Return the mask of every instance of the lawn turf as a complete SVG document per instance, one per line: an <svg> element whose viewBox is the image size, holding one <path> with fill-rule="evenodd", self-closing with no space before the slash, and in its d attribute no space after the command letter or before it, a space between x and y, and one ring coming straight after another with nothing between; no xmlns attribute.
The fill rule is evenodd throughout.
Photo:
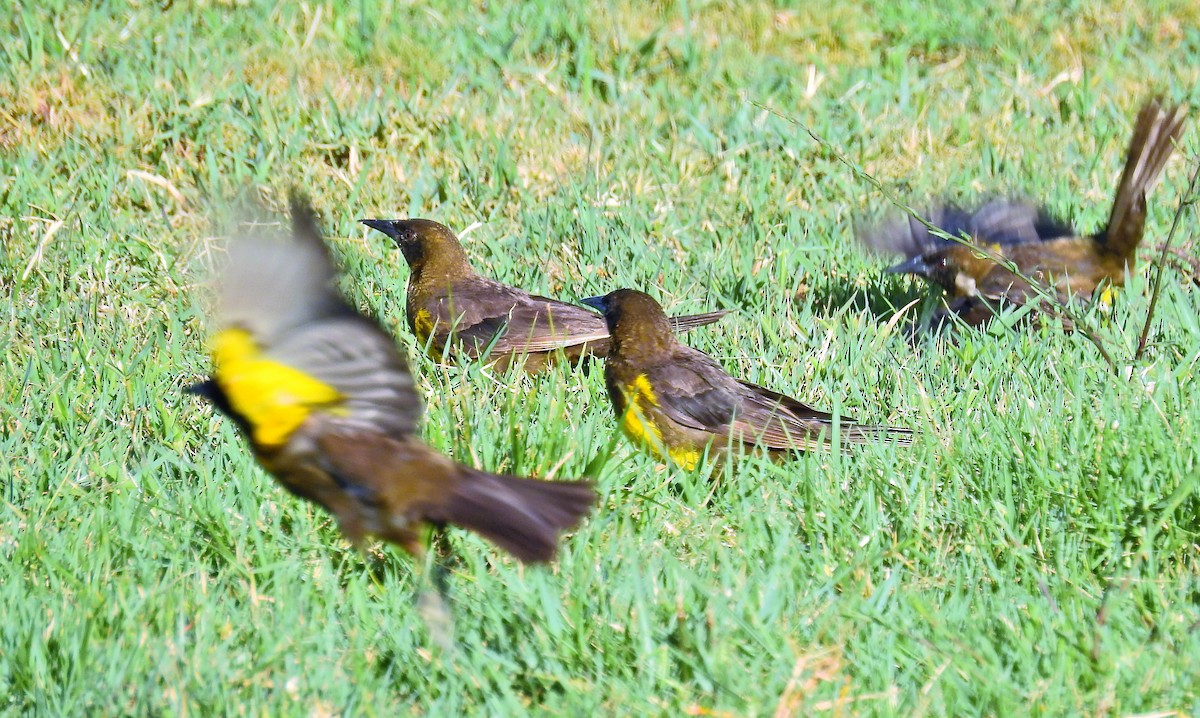
<svg viewBox="0 0 1200 718"><path fill-rule="evenodd" d="M1110 314L1087 312L1118 371L1084 338L1054 326L967 334L957 343L907 342L894 312L928 292L853 245L855 225L890 209L884 197L787 118L801 121L907 201L1013 193L1036 198L1087 231L1104 223L1137 106L1152 92L1200 105L1200 5L1156 0L1118 11L1102 3L846 3L783 9L759 3L209 3L16 2L0 16L0 386L0 713L15 715L915 715L1192 715L1200 712L1200 298L1192 275L1171 264L1145 358L1130 362L1150 300L1150 262L1138 264ZM456 651L436 651L418 617L411 561L392 548L352 551L326 514L289 496L256 466L231 426L179 390L207 371L204 276L226 233L229 198L252 193L278 209L291 185L309 192L347 272L345 290L399 336L429 407L426 440L462 461L493 470L599 480L599 511L565 542L554 568L521 567L476 537L452 531ZM355 223L366 216L426 216L454 227L480 271L538 292L571 300L627 285L648 290L674 312L736 309L723 323L687 336L738 374L838 413L922 429L914 447L869 446L845 456L813 454L779 466L752 456L715 482L660 466L618 439L599 373L558 368L541 378L432 365L403 328L404 261L383 237ZM1165 238L1198 145L1194 127L1153 195L1143 259ZM1198 221L1189 209L1178 239L1195 241Z"/></svg>

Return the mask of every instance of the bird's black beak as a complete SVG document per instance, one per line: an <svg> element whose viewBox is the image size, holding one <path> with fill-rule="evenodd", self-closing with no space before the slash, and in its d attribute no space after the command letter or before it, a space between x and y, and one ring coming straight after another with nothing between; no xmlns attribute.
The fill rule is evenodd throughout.
<svg viewBox="0 0 1200 718"><path fill-rule="evenodd" d="M184 388L184 393L198 396L216 405L219 400L219 389L216 384L211 378L207 380L193 384Z"/></svg>
<svg viewBox="0 0 1200 718"><path fill-rule="evenodd" d="M396 220L366 219L360 219L360 223L381 232L394 239L396 238L399 233L395 226Z"/></svg>
<svg viewBox="0 0 1200 718"><path fill-rule="evenodd" d="M252 433L252 428L244 416L234 410L228 397L217 383L211 378L184 388L185 393L198 396L209 402L217 412L231 418L245 432Z"/></svg>
<svg viewBox="0 0 1200 718"><path fill-rule="evenodd" d="M910 274L923 277L928 277L930 272L930 267L923 257L919 255L885 269L885 273Z"/></svg>
<svg viewBox="0 0 1200 718"><path fill-rule="evenodd" d="M606 296L595 296L580 300L580 303L596 310L602 314L606 313L608 304Z"/></svg>

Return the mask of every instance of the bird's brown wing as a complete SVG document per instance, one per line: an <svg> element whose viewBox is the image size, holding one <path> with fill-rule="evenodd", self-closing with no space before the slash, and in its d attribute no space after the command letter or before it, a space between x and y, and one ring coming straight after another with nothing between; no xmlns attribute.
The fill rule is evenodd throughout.
<svg viewBox="0 0 1200 718"><path fill-rule="evenodd" d="M459 469L453 462L422 445L415 439L399 439L380 432L367 430L340 417L324 414L306 426L318 451L299 463L303 470L280 472L281 481L293 492L316 501L333 513L342 531L357 545L369 534L393 541L415 555L422 553L421 528L425 522L438 523L438 517L461 481Z"/></svg>
<svg viewBox="0 0 1200 718"><path fill-rule="evenodd" d="M479 311L479 321L457 333L461 338L485 346L500 334L493 348L494 353L528 353L552 351L591 343L600 355L607 353L609 333L603 318L590 310L568 303L506 287L509 292L502 296L514 297L514 304L507 299L496 303L491 312ZM673 330L681 332L714 323L729 314L731 310L720 310L711 312L669 318ZM506 304L510 304L507 312L498 312Z"/></svg>
<svg viewBox="0 0 1200 718"><path fill-rule="evenodd" d="M745 443L761 445L771 449L810 450L827 445L831 439L832 414L811 407L789 396L728 375L720 365L705 354L688 348L675 361L648 375L664 413L680 424L723 436L732 434ZM873 441L888 441L904 444L911 443L913 431L904 428L859 424L853 417L843 416L840 420L841 437L848 445Z"/></svg>
<svg viewBox="0 0 1200 718"><path fill-rule="evenodd" d="M773 448L807 450L825 445L833 439L830 435L834 419L833 414L815 409L791 397L748 382L741 383L752 395L743 401L739 420L744 420L750 430L761 428L764 438L759 441ZM847 444L857 444L880 441L892 442L902 445L910 445L914 431L909 429L882 425L859 424L852 416L840 416L839 423L841 441Z"/></svg>
<svg viewBox="0 0 1200 718"><path fill-rule="evenodd" d="M514 306L508 317L504 335L499 341L500 351L525 352L549 351L591 342L607 341L609 333L603 318L587 309L556 300L535 295L526 295L526 299Z"/></svg>
<svg viewBox="0 0 1200 718"><path fill-rule="evenodd" d="M705 431L723 437L731 434L747 444L757 444L774 449L809 449L821 443L818 438L827 425L828 416L781 395L733 378L712 358L694 349L682 347L675 354L671 362L662 364L646 372L659 408L668 418L688 428ZM804 417L793 413L787 403L803 408Z"/></svg>
<svg viewBox="0 0 1200 718"><path fill-rule="evenodd" d="M832 415L815 410L795 400L751 384L743 384L742 398L734 422L734 431L744 437L744 441L761 445L772 449L809 450L829 444ZM794 405L802 414L792 411Z"/></svg>
<svg viewBox="0 0 1200 718"><path fill-rule="evenodd" d="M827 427L827 416L790 399L790 403L803 408L804 416L795 415L787 404L776 397L788 398L733 378L712 358L694 349L682 346L671 361L646 372L660 410L670 419L688 428L705 431L721 437L735 436L739 441L775 449L810 449L820 444L819 436Z"/></svg>
<svg viewBox="0 0 1200 718"><path fill-rule="evenodd" d="M653 402L667 418L687 428L723 436L727 434L739 401L738 382L731 377L710 357L689 347L681 346L668 361L646 368L642 371L653 392Z"/></svg>
<svg viewBox="0 0 1200 718"><path fill-rule="evenodd" d="M441 295L422 302L418 308L429 313L437 338L443 342L452 336L471 356L476 357L489 347L496 354L544 352L609 338L603 318L583 308L536 295L485 278L473 278L469 281L457 282Z"/></svg>
<svg viewBox="0 0 1200 718"><path fill-rule="evenodd" d="M829 422L833 421L833 414L817 410L789 396L774 391L753 383L745 381L739 381L743 386L758 395L772 402L783 405L796 417L802 419ZM840 420L847 422L853 422L857 420L843 415Z"/></svg>
<svg viewBox="0 0 1200 718"><path fill-rule="evenodd" d="M677 333L682 333L701 326L705 326L716 322L732 312L732 310L719 310L715 311L689 315L678 315L667 318L670 323L673 331Z"/></svg>
<svg viewBox="0 0 1200 718"><path fill-rule="evenodd" d="M456 282L445 291L421 301L416 309L427 311L434 326L435 347L444 346L453 336L473 359L488 348L496 355L547 352L590 344L592 352L601 355L607 353L609 333L603 317L583 307L538 295L485 278L478 276ZM717 311L670 318L675 331L685 331L716 322L730 312L726 309Z"/></svg>
<svg viewBox="0 0 1200 718"><path fill-rule="evenodd" d="M378 433L364 433L351 426L348 431L337 418L328 418L321 430L316 432L322 466L341 491L326 492L322 502L333 512L348 535L374 534L400 544L414 554L420 554L419 529L422 524L453 524L477 532L523 561L547 561L553 559L559 533L576 526L597 498L588 481L548 481L493 474L457 464L414 439L396 440Z"/></svg>

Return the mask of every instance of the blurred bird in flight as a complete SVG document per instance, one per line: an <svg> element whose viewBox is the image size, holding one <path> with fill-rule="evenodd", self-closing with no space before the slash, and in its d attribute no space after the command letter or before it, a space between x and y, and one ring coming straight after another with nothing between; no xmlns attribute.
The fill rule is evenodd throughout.
<svg viewBox="0 0 1200 718"><path fill-rule="evenodd" d="M356 311L335 289L336 270L320 233L313 210L303 201L293 196L291 237L242 236L230 242L228 259L218 278L216 331L211 338L212 377L190 388L234 421L247 440L258 462L292 493L320 505L334 515L343 533L357 545L369 534L397 544L416 556L422 552L424 528L452 524L477 532L522 561L549 561L554 555L559 534L576 526L596 498L588 482L546 481L487 473L455 462L421 442L417 434L423 410L408 367L391 338L376 322Z"/></svg>
<svg viewBox="0 0 1200 718"><path fill-rule="evenodd" d="M907 258L886 271L921 276L945 291L945 306L933 318L938 325L952 313L973 327L987 322L1001 304L1045 306L1042 292L1064 303L1074 294L1089 300L1097 291L1123 286L1126 270L1135 266L1135 251L1143 237L1147 212L1147 193L1159 177L1183 131L1184 111L1179 106L1167 106L1153 98L1139 112L1106 227L1087 236L1050 216L1044 209L1016 200L994 200L973 211L946 205L933 208L928 223L951 237L968 239L970 243L938 237L924 223L912 218L864 233L859 239L875 250L902 254Z"/></svg>

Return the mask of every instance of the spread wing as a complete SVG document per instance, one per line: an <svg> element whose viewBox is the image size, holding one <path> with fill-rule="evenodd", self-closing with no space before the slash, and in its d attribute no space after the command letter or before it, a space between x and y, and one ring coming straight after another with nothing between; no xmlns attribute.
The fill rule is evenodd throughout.
<svg viewBox="0 0 1200 718"><path fill-rule="evenodd" d="M266 355L319 379L337 390L344 400L332 411L339 416L341 423L394 436L406 436L416 432L422 412L422 405L406 362L387 334L370 320L355 313L308 323L293 330L265 349Z"/></svg>
<svg viewBox="0 0 1200 718"><path fill-rule="evenodd" d="M1078 236L1073 227L1050 216L1044 209L1027 202L1009 199L995 199L975 209L965 209L949 204L936 206L929 211L926 217L930 223L950 236L959 237L965 234L979 244L994 244L1008 246ZM953 242L933 234L926 225L911 216L870 229L859 235L859 240L870 249L883 253L899 254L912 258L943 247Z"/></svg>

